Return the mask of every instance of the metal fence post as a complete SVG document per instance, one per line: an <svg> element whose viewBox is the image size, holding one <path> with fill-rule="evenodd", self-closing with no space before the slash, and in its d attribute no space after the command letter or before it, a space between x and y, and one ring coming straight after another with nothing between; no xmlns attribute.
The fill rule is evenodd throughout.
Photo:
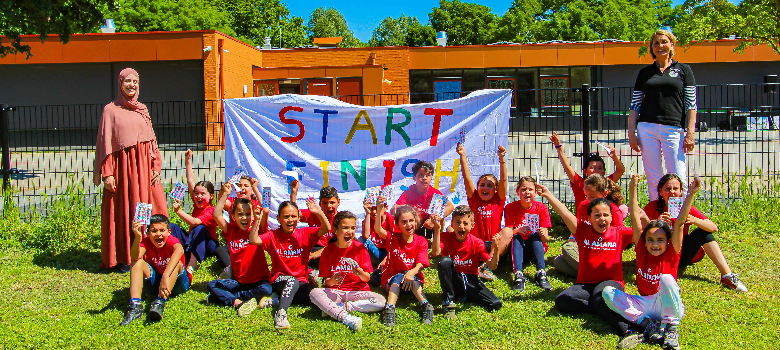
<svg viewBox="0 0 780 350"><path fill-rule="evenodd" d="M10 189L10 176L11 172L10 165L10 151L9 144L10 140L9 129L9 112L13 110L13 108L9 107L5 104L0 104L0 146L2 149L2 158L1 162L2 167L3 189L4 193Z"/></svg>
<svg viewBox="0 0 780 350"><path fill-rule="evenodd" d="M583 157L585 158L590 155L590 100L589 95L590 89L589 84L583 84L581 89L582 97L581 115L582 121L583 143Z"/></svg>

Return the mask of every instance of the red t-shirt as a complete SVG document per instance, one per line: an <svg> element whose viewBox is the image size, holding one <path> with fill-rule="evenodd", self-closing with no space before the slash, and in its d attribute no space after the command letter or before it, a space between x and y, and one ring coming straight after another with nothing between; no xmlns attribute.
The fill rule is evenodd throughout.
<svg viewBox="0 0 780 350"><path fill-rule="evenodd" d="M584 179L580 174L575 173L575 177L574 181L570 181L571 186L574 194L575 200L575 207L579 207L580 203L586 200L586 197L584 191ZM614 173L606 177L612 181L616 182L620 179L614 179Z"/></svg>
<svg viewBox="0 0 780 350"><path fill-rule="evenodd" d="M416 263L421 263L424 269L430 266L428 254L428 243L426 239L416 234L412 234L413 240L410 244L404 240L400 232L388 231L388 238L386 244L388 252L385 270L382 275L382 286L385 286L389 278L399 273L403 273L415 267ZM417 275L421 282L424 283L424 277L421 269Z"/></svg>
<svg viewBox="0 0 780 350"><path fill-rule="evenodd" d="M337 272L341 272L344 277L341 284L331 287L332 288L347 291L370 291L368 283L361 280L358 276L354 274L351 266L342 260L348 258L354 259L365 272L371 273L373 270L368 252L363 245L363 244L355 240L351 240L349 248L339 248L335 242L330 244L324 248L320 258L319 269L319 276L324 278L333 276Z"/></svg>
<svg viewBox="0 0 780 350"><path fill-rule="evenodd" d="M168 235L165 245L161 248L156 247L148 236L144 237L139 244L140 247L145 249L144 261L151 265L157 274L163 274L175 249L175 245L181 243L178 239L172 235ZM183 269L185 265L185 259L183 253L180 259ZM193 277L188 270L187 273L190 283L191 283Z"/></svg>
<svg viewBox="0 0 780 350"><path fill-rule="evenodd" d="M657 200L648 203L644 208L644 210L650 220L655 220L659 218L661 213L658 213L657 208ZM707 220L708 218L692 205L690 210L689 215L697 218L701 220ZM689 228L691 224L685 224L683 227L683 235L689 234ZM676 220L677 219L672 219L672 228Z"/></svg>
<svg viewBox="0 0 780 350"><path fill-rule="evenodd" d="M300 222L305 222L311 227L322 227L318 215L314 215L307 209L300 210L301 215ZM333 230L333 219L335 218L335 214L333 217L328 217L329 222L331 226L331 230L327 233L319 238L316 244L322 246L327 246L330 240L334 237Z"/></svg>
<svg viewBox="0 0 780 350"><path fill-rule="evenodd" d="M482 200L478 193L476 189L468 200L468 204L474 215L475 230L471 231L474 235L483 241L491 241L493 236L502 230L501 223L504 212L505 199L502 200L500 196L496 193L490 201L486 201Z"/></svg>
<svg viewBox="0 0 780 350"><path fill-rule="evenodd" d="M370 239L378 249L386 248L386 239L382 239L376 232L374 229L375 217L372 217L370 230L371 234ZM383 219L382 226L386 232L391 232L394 228L394 218L389 212L385 212L385 218ZM363 220L362 225L366 224L366 220Z"/></svg>
<svg viewBox="0 0 780 350"><path fill-rule="evenodd" d="M214 206L210 205L200 208L194 207L191 214L193 218L201 220L202 225L205 227L212 239L217 240L216 231L217 225L215 220L213 216L214 210ZM191 226L189 230L191 230L195 227Z"/></svg>
<svg viewBox="0 0 780 350"><path fill-rule="evenodd" d="M312 248L317 241L319 228L313 227L306 228L296 228L293 233L289 234L285 233L281 228L261 234L262 247L270 254L272 262L271 281L275 281L278 276L285 275L294 277L304 283L308 283L307 278L307 270L310 252Z"/></svg>
<svg viewBox="0 0 780 350"><path fill-rule="evenodd" d="M523 208L520 201L515 201L507 205L505 209L505 226L507 227L516 228L525 226L525 214L535 214L539 216L539 226L550 229L552 226L548 207L542 203L534 200L529 209ZM545 252L547 252L548 246L546 242L543 242Z"/></svg>
<svg viewBox="0 0 780 350"><path fill-rule="evenodd" d="M249 239L250 230L241 230L236 223L230 222L227 227L227 231L222 233L227 243L231 264L233 271L233 279L242 284L247 284L254 283L261 280L270 280L270 274L264 252L259 246L249 243Z"/></svg>
<svg viewBox="0 0 780 350"><path fill-rule="evenodd" d="M644 241L640 241L635 247L636 255L636 264L637 268L636 275L636 284L641 296L652 295L658 292L659 281L662 274L671 274L677 280L678 265L681 254L678 254L670 242L665 252L659 256L655 256L649 253L647 249Z"/></svg>
<svg viewBox="0 0 780 350"><path fill-rule="evenodd" d="M619 207L610 201L610 204L612 212L612 219L611 226L616 227L625 227L623 214ZM587 200L581 203L577 208L576 215L578 221L590 221L587 213L589 204Z"/></svg>
<svg viewBox="0 0 780 350"><path fill-rule="evenodd" d="M415 183L405 191L402 194L394 204L398 206L403 205L409 205L416 209L421 219L421 225L428 219L429 215L427 212L434 194L442 194L440 191L430 186L424 194L420 195L417 191Z"/></svg>
<svg viewBox="0 0 780 350"><path fill-rule="evenodd" d="M610 226L604 234L600 236L587 222L579 221L575 237L578 245L579 265L577 283L588 284L594 284L609 280L613 280L623 285L622 252L628 244L632 243L633 233L632 228Z"/></svg>
<svg viewBox="0 0 780 350"><path fill-rule="evenodd" d="M461 242L457 240L455 232L441 232L441 238L442 256L447 256L453 259L455 266L455 270L460 273L476 275L479 273L480 262L491 260L491 256L486 252L484 241L472 234L476 231L472 230L466 237L465 241Z"/></svg>

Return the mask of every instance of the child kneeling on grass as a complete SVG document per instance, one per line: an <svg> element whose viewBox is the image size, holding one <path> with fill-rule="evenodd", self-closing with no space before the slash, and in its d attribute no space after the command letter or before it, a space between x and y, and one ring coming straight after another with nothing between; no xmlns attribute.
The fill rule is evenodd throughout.
<svg viewBox="0 0 780 350"><path fill-rule="evenodd" d="M229 249L230 263L233 272L231 278L223 278L211 281L207 285L210 295L206 298L210 302L234 307L239 317L246 317L257 308L259 298L261 307L269 307L272 301L268 297L271 293L270 274L263 250L258 246L249 244L250 226L255 230L262 226L267 226L267 220L261 220L261 212L269 210L254 205L252 201L246 198L236 198L230 212L230 223L227 223L221 213L231 189L231 183L225 183L222 187L216 208L213 213L213 217L220 229Z"/></svg>
<svg viewBox="0 0 780 350"><path fill-rule="evenodd" d="M668 349L680 349L678 327L684 313L684 307L677 280L678 268L683 242L683 228L690 212L695 195L701 186L697 177L688 188L688 193L672 230L666 220L649 221L640 208L637 196L637 187L642 175L634 174L630 186L631 196L630 200L632 225L634 229L633 239L636 255L636 282L640 295L636 296L610 287L604 288L603 297L608 307L633 325L638 325L644 332L623 334L618 348L631 348L642 342L651 343L660 343L663 339L663 346Z"/></svg>
<svg viewBox="0 0 780 350"><path fill-rule="evenodd" d="M274 318L274 324L276 329L289 329L290 325L287 315L287 310L293 302L300 305L311 305L309 294L315 286L308 282L307 271L310 252L320 237L331 231L330 223L321 209L312 198L305 201L311 214L316 215L323 226L316 227L297 228L299 220L299 210L296 204L290 201L282 202L279 206L277 218L281 227L271 231L261 225L254 226L250 235L250 243L262 246L265 251L269 253L272 263L271 279L274 296L274 304L278 298L278 309ZM267 221L268 211L263 211L262 221Z"/></svg>
<svg viewBox="0 0 780 350"><path fill-rule="evenodd" d="M143 237L142 229L143 225L139 222L133 222L133 231L135 235L131 249L131 255L133 259L130 269L130 303L121 325L126 325L143 315L143 307L141 303L142 290L151 295L157 295L156 299L150 306L148 317L155 322L162 318L165 304L169 298L185 292L189 289L193 276L184 268L184 249L178 240L170 235L169 220L165 215L151 215L150 222L147 228L147 235Z"/></svg>
<svg viewBox="0 0 780 350"><path fill-rule="evenodd" d="M385 268L382 274L382 284L388 292L387 303L385 307L383 324L388 327L394 327L396 323L395 305L402 290L411 292L419 302L422 310L421 322L425 324L432 324L434 309L423 292L424 277L421 269L430 266L428 254L428 242L424 237L414 234L420 223L416 208L406 205L396 206L395 230L388 232L383 228L382 223L384 216L385 208L384 204L385 198L380 196L378 202L378 211L376 217L375 230L381 234L387 236L387 243L388 254L386 259Z"/></svg>
<svg viewBox="0 0 780 350"><path fill-rule="evenodd" d="M354 214L348 211L343 211L336 214L333 220L335 237L331 241L323 250L319 263L319 276L324 278L324 288L317 288L311 291L310 298L313 303L334 319L341 322L357 333L362 327L362 320L359 316L350 315L348 311L356 311L364 313L378 312L383 309L386 301L382 295L372 292L367 283L373 270L368 251L355 237L356 229L356 218Z"/></svg>
<svg viewBox="0 0 780 350"><path fill-rule="evenodd" d="M445 317L454 319L456 307L455 299L459 297L463 300L474 302L491 311L500 309L502 305L501 300L485 286L478 276L481 262L486 262L491 269L495 269L499 260L498 252L502 237L499 232L492 236L491 254L487 253L483 240L470 233L474 231L474 215L469 206L461 205L454 209L451 226L455 232L442 232L442 219L437 215L432 216L434 224L434 232L431 255L434 256L443 255L437 266L439 279L444 297L443 308L446 312Z"/></svg>

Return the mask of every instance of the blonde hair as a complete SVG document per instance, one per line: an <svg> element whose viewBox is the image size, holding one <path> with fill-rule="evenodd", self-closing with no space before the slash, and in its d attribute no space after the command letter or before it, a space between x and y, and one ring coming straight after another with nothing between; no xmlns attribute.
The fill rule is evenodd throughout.
<svg viewBox="0 0 780 350"><path fill-rule="evenodd" d="M663 29L659 29L652 34L648 47L650 52L653 59L657 59L652 47L654 42L654 41L657 36L665 36L669 39L672 44L669 57L674 57L674 47L677 43L677 39L675 35L671 32Z"/></svg>

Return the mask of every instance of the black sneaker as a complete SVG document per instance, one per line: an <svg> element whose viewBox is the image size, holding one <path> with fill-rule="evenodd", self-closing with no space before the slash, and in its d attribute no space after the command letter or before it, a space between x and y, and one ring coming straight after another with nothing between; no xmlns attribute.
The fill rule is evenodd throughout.
<svg viewBox="0 0 780 350"><path fill-rule="evenodd" d="M656 322L648 318L644 318L639 324L640 327L644 329L643 333L645 342L650 343L655 343L660 344L663 339L663 335L660 330Z"/></svg>
<svg viewBox="0 0 780 350"><path fill-rule="evenodd" d="M384 326L389 327L395 327L396 325L396 319L395 308L386 308L384 309L383 322Z"/></svg>
<svg viewBox="0 0 780 350"><path fill-rule="evenodd" d="M640 344L640 343L644 342L644 334L640 333L635 333L630 331L624 335L621 339L617 347L619 349L626 349L633 348Z"/></svg>
<svg viewBox="0 0 780 350"><path fill-rule="evenodd" d="M677 330L677 326L667 325L664 336L664 343L663 345L665 349L677 350L681 349L679 342L679 334Z"/></svg>
<svg viewBox="0 0 780 350"><path fill-rule="evenodd" d="M541 288L548 291L552 289L552 287L547 278L546 273L544 270L540 270L536 273L535 280L535 284Z"/></svg>
<svg viewBox="0 0 780 350"><path fill-rule="evenodd" d="M122 326L127 325L136 319L141 317L143 314L143 307L141 303L133 303L131 302L128 307L128 309L125 314L123 319L120 324Z"/></svg>
<svg viewBox="0 0 780 350"><path fill-rule="evenodd" d="M150 306L150 308L148 314L149 319L153 321L158 321L162 319L165 305L163 302L158 299L153 302Z"/></svg>
<svg viewBox="0 0 780 350"><path fill-rule="evenodd" d="M422 308L422 316L421 321L423 324L432 325L434 316L434 307L430 303L426 303Z"/></svg>
<svg viewBox="0 0 780 350"><path fill-rule="evenodd" d="M121 263L119 263L115 266L115 270L118 272L123 273L129 273L131 269L131 268L129 265Z"/></svg>
<svg viewBox="0 0 780 350"><path fill-rule="evenodd" d="M513 289L519 292L520 292L524 291L526 283L526 280L523 273L519 271L515 273L515 281L513 287Z"/></svg>
<svg viewBox="0 0 780 350"><path fill-rule="evenodd" d="M452 319L456 318L456 305L453 301L448 301L443 304L443 308L445 312L444 317L447 318Z"/></svg>

